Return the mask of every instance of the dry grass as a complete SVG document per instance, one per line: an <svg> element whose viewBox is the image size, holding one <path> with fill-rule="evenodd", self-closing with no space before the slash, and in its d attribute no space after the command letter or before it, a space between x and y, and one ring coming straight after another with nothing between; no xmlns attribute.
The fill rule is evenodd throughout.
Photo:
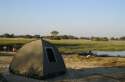
<svg viewBox="0 0 125 82"><path fill-rule="evenodd" d="M76 69L87 68L102 67L115 67L113 66L118 67L125 67L125 58L117 57L90 57L88 58L84 56L80 56L76 54L72 54L74 55L63 55L65 63L67 68ZM13 56L0 56L0 67L6 65L10 64L10 63L12 60Z"/></svg>
<svg viewBox="0 0 125 82"><path fill-rule="evenodd" d="M13 56L0 56L0 72L4 72L9 66L10 62L11 63Z"/></svg>
<svg viewBox="0 0 125 82"><path fill-rule="evenodd" d="M125 82L125 77L124 79L125 71L125 58L111 57L88 57L90 58L83 57L76 55L67 55L65 56L64 57L65 63L68 70L66 75L65 75L61 77L56 78L52 80L46 81L49 82Z"/></svg>
<svg viewBox="0 0 125 82"><path fill-rule="evenodd" d="M118 67L125 67L125 58L115 57L90 57L88 58L84 56L74 55L66 55L68 56L64 56L65 63L67 67L67 68L78 69L85 68L89 68L93 67L91 68L96 67L115 67L113 66Z"/></svg>

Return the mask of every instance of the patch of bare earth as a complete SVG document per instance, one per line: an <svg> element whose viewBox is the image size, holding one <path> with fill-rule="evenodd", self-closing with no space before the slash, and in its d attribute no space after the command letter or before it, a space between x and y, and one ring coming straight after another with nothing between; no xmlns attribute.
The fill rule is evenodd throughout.
<svg viewBox="0 0 125 82"><path fill-rule="evenodd" d="M66 75L62 76L64 77L59 77L53 80L53 82L57 81L58 82L125 82L125 58L115 57L90 57L88 58L83 56L75 55L64 55L64 58L67 69L68 69Z"/></svg>
<svg viewBox="0 0 125 82"><path fill-rule="evenodd" d="M125 58L115 57L89 57L87 58L86 56L72 55L64 55L64 57L65 63L67 68L79 69L84 68L88 68L103 67L125 67Z"/></svg>
<svg viewBox="0 0 125 82"><path fill-rule="evenodd" d="M63 75L52 79L50 79L39 81L35 81L38 82L125 82L125 58L115 57L87 57L89 58L82 56L77 55L73 54L75 55L63 55L65 63L67 70L66 74ZM1 61L0 65L3 65L8 63L9 65L10 63L12 59L13 58L5 57L0 57L0 63Z"/></svg>

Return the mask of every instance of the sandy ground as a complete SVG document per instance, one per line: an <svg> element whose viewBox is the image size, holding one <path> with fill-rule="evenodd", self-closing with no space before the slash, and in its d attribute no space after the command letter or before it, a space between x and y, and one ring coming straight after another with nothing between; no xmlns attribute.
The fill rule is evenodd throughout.
<svg viewBox="0 0 125 82"><path fill-rule="evenodd" d="M95 58L91 57L91 58L82 57L70 55L68 56L64 56L65 63L67 68L67 73L61 76L54 78L53 78L46 80L37 80L24 78L11 75L5 76L9 79L12 79L13 77L13 81L8 81L11 82L125 82L125 58L111 58L113 57L107 58ZM10 62L11 60L11 58L1 58L0 56L0 63L1 61L0 65L2 65L2 61L4 61L4 65Z"/></svg>

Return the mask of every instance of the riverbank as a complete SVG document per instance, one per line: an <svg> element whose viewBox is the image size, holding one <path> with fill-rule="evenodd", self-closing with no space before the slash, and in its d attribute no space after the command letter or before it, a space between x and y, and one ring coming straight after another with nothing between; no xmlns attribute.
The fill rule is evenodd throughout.
<svg viewBox="0 0 125 82"><path fill-rule="evenodd" d="M113 57L90 57L88 58L83 56L75 55L64 55L64 58L66 66L68 70L66 74L63 76L53 79L53 81L48 80L47 82L64 82L62 81L67 82L125 82L125 77L124 79L125 71L125 58Z"/></svg>
<svg viewBox="0 0 125 82"><path fill-rule="evenodd" d="M77 55L73 54L75 55L64 55L65 65L66 63L67 68L77 69L86 68L101 67L125 67L125 58L119 57L92 57L80 56L76 54Z"/></svg>
<svg viewBox="0 0 125 82"><path fill-rule="evenodd" d="M112 41L98 41L84 40L78 39L80 40L48 40L48 41L58 47L59 51L62 53L68 53L66 54L72 53L70 54L75 53L79 53L79 52L91 50L92 51L125 51L125 41L114 41L116 40ZM12 45L10 46L17 45L23 45L34 40L37 40L35 39L18 38L0 38L0 46L4 46L3 45L7 46L10 45L8 46Z"/></svg>
<svg viewBox="0 0 125 82"><path fill-rule="evenodd" d="M92 57L80 56L76 54L71 54L73 55L63 55L64 61L67 68L74 69L88 68L103 67L125 67L125 58L119 57ZM3 66L4 68L4 65L9 65L11 63L13 56L0 56L0 66L2 67Z"/></svg>
<svg viewBox="0 0 125 82"><path fill-rule="evenodd" d="M125 41L98 41L84 40L49 40L49 42L53 43L55 45L59 48L60 52L65 53L78 53L79 52L91 50L92 51L124 51L125 49Z"/></svg>

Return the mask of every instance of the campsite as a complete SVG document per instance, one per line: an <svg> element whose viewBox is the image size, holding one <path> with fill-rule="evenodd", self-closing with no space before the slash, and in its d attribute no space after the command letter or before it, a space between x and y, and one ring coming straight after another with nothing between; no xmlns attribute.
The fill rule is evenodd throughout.
<svg viewBox="0 0 125 82"><path fill-rule="evenodd" d="M69 49L72 48L67 46L71 46L78 49L78 45L88 48L88 47L86 46L91 45L92 48L98 49L100 48L96 48L95 43L99 44L99 43L102 44L107 43L103 41L98 43L96 42L95 41L93 42L89 41L89 42L85 40L64 40L48 40L51 44L56 45L56 46L61 54L64 60L65 65L67 70L66 74L53 78L47 80L42 80L44 81L48 81L48 82L52 80L53 79L53 82L63 82L61 81L68 82L72 82L76 81L81 82L83 81L88 82L89 79L91 81L89 82L93 82L95 79L95 82L97 81L97 82L102 80L107 81L118 82L116 81L124 82L124 77L123 77L125 73L124 74L125 68L125 58L123 57L117 57L119 56L113 57L103 57L91 56L89 57L85 56L81 56L77 54L79 53L73 53L75 49ZM16 54L10 55L6 55L5 52L2 56L2 52L0 58L1 63L0 64L1 74L8 70L10 64L11 64L13 57ZM20 44L20 43L24 45L25 44L29 43L33 41L36 41L37 39L24 39L18 38L20 39L14 38L16 39L8 38L3 38L3 40L8 40L3 44L11 45L11 44L13 45L15 41L15 44ZM108 45L113 47L120 46L120 42L124 43L124 41L119 41L117 42L113 41L113 43L112 42L107 42ZM66 48L67 51L65 52L63 51L65 50L61 48ZM83 49L81 49L77 51L81 51ZM69 53L69 50L73 51ZM122 47L123 49L125 48L123 47ZM84 48L83 51L85 51ZM103 50L106 51L106 49ZM119 52L121 50L120 48ZM10 44L9 42L10 40ZM72 41L72 43L70 42ZM26 50L25 48L24 50ZM1 39L2 41L2 38ZM81 44L83 45L80 45ZM90 48L89 49L90 51ZM10 54L10 51L9 52ZM117 75L119 76L116 76Z"/></svg>
<svg viewBox="0 0 125 82"><path fill-rule="evenodd" d="M125 0L0 0L0 82L125 82Z"/></svg>

